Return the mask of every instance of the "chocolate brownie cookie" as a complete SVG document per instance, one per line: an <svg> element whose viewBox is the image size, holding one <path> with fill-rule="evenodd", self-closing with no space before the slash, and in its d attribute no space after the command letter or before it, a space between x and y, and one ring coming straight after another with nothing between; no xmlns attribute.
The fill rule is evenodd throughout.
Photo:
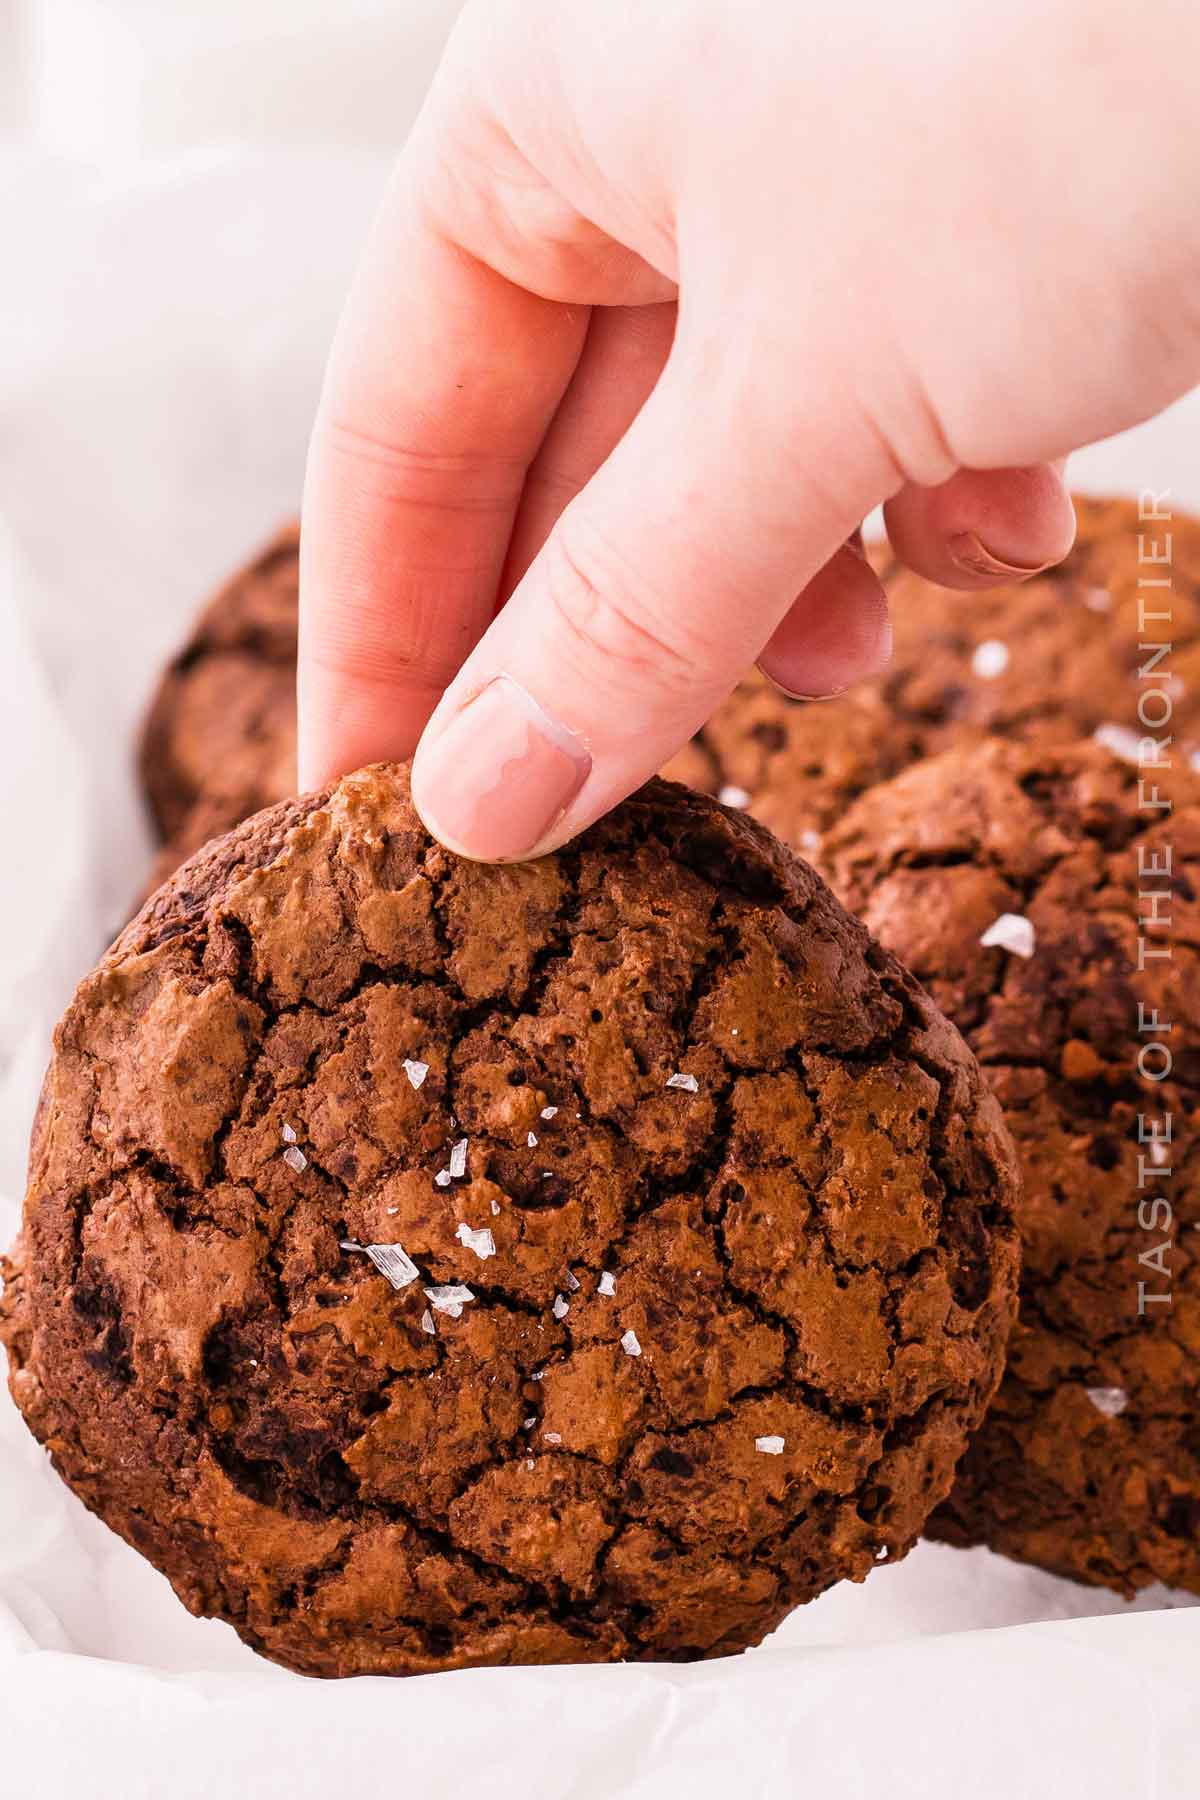
<svg viewBox="0 0 1200 1800"><path fill-rule="evenodd" d="M1001 1102L1024 1165L1022 1305L1001 1390L931 1529L953 1544L985 1543L1009 1555L1128 1594L1156 1580L1200 1592L1200 1237L1200 781L1189 772L1139 771L1094 745L1060 749L997 743L927 761L862 798L825 840L825 858L838 893L917 975L965 1033Z"/></svg>
<svg viewBox="0 0 1200 1800"><path fill-rule="evenodd" d="M811 854L818 832L834 822L858 795L925 756L988 735L1066 743L1099 731L1116 743L1131 744L1137 732L1138 670L1157 645L1170 644L1169 679L1175 706L1173 725L1180 754L1200 756L1200 522L1182 515L1169 522L1139 522L1138 501L1077 499L1079 538L1067 561L1034 582L972 594L954 593L879 561L888 584L895 635L894 657L882 675L829 702L790 702L758 674L748 678L665 773L741 803L791 845Z"/></svg>
<svg viewBox="0 0 1200 1800"><path fill-rule="evenodd" d="M144 725L138 760L155 827L170 848L163 860L165 874L209 838L294 792L296 733L295 689L298 615L298 526L284 527L264 550L231 578L201 613L184 647L169 665L157 689Z"/></svg>
<svg viewBox="0 0 1200 1800"><path fill-rule="evenodd" d="M410 804L405 771L381 765L261 814L200 852L154 897L81 986L59 1029L34 1139L22 1241L8 1268L2 1316L15 1400L77 1494L166 1573L191 1610L223 1617L264 1653L311 1673L410 1672L473 1664L707 1656L753 1644L794 1605L909 1549L993 1391L1015 1302L1014 1149L957 1032L812 873L751 822L683 789L655 781L565 851L531 865L493 868L455 860L427 836Z"/></svg>

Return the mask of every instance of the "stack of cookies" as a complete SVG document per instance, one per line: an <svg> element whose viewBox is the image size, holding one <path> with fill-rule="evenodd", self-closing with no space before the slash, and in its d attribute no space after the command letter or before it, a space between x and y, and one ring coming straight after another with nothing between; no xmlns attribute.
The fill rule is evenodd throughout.
<svg viewBox="0 0 1200 1800"><path fill-rule="evenodd" d="M523 868L464 865L429 839L409 802L405 770L381 765L295 801L296 532L284 532L216 597L164 677L145 727L142 775L163 846L155 891L78 993L60 1028L34 1135L24 1229L8 1263L0 1319L16 1402L76 1492L161 1568L193 1611L221 1616L264 1653L311 1673L410 1672L483 1663L712 1656L756 1642L795 1604L905 1554L922 1530L1129 1593L1156 1580L1200 1592L1200 1436L1192 1362L1200 1342L1200 609L1200 525L1140 517L1137 503L1081 501L1079 543L1063 568L1024 586L965 598L891 570L896 655L886 674L833 702L805 705L749 678L667 771L693 790L654 782L564 852Z"/></svg>
<svg viewBox="0 0 1200 1800"><path fill-rule="evenodd" d="M1200 1592L1200 1141L1200 524L1145 501L1077 499L1079 538L1067 562L1038 580L977 595L951 593L906 572L889 572L896 655L883 675L829 704L792 703L759 678L745 683L678 761L681 774L746 806L821 867L841 898L926 986L973 1046L1019 1148L1023 1176L1021 1309L999 1395L928 1530L956 1545L978 1544L1126 1595L1157 1581Z"/></svg>

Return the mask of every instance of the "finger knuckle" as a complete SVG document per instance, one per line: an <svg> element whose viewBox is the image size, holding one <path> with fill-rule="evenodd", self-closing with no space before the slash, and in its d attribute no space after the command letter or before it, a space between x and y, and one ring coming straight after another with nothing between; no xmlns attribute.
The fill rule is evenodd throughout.
<svg viewBox="0 0 1200 1800"><path fill-rule="evenodd" d="M868 443L873 449L879 478L888 490L894 491L907 484L929 487L940 485L952 475L957 464L950 449L940 420L921 393L917 393L898 417L884 411L876 412L864 405L861 411L861 424Z"/></svg>
<svg viewBox="0 0 1200 1800"><path fill-rule="evenodd" d="M330 412L318 421L317 453L342 481L349 479L354 492L382 506L462 515L508 513L520 492L525 467L520 458L502 458L486 448L450 450L402 439L395 424L381 409L378 419L348 411Z"/></svg>

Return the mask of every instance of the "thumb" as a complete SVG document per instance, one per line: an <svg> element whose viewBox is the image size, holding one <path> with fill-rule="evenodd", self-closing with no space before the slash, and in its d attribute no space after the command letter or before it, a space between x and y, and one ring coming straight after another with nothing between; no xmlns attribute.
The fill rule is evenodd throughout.
<svg viewBox="0 0 1200 1800"><path fill-rule="evenodd" d="M459 854L488 861L520 860L547 852L573 837L647 779L693 735L761 652L804 588L896 479L869 434L845 431L846 410L814 389L784 408L737 393L710 360L681 350L678 339L666 370L624 438L559 520L530 569L448 688L425 730L413 761L413 801L433 834ZM826 617L813 620L827 661L831 606L871 608L885 630L877 586L864 561L852 557L861 581L818 583Z"/></svg>

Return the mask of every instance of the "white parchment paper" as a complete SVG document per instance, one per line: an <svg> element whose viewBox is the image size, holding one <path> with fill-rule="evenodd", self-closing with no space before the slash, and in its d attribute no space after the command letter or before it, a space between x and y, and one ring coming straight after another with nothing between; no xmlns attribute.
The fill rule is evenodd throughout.
<svg viewBox="0 0 1200 1800"><path fill-rule="evenodd" d="M4 1396L0 1403L0 1792L43 1797L197 1798L218 1789L259 1799L390 1795L531 1797L863 1795L1143 1800L1195 1794L1200 1753L1200 1614L1184 1597L1151 1591L1132 1606L987 1555L932 1546L795 1614L759 1652L708 1666L489 1671L399 1681L310 1682L262 1663L221 1623L191 1619L160 1576L84 1511L57 1479ZM118 181L12 152L0 170L0 766L6 861L0 874L0 1239L16 1230L28 1128L54 1018L117 924L150 856L131 773L131 734L156 671L206 589L297 505L306 431L340 294L385 173L372 158L301 152L197 158ZM1080 459L1085 486L1171 489L1180 504L1200 505L1195 397L1166 418Z"/></svg>

